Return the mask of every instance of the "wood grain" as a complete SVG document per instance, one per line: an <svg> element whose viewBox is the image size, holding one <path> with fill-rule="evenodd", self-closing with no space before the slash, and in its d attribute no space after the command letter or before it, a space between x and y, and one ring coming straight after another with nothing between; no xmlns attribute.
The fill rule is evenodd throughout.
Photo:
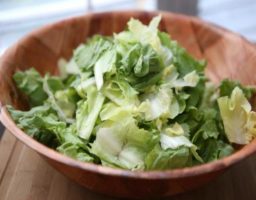
<svg viewBox="0 0 256 200"><path fill-rule="evenodd" d="M147 23L160 12L128 11L119 12L93 13L51 24L33 32L8 49L0 61L0 108L0 119L7 128L21 141L44 157L52 166L65 175L83 186L95 191L114 196L125 197L140 197L167 196L188 191L205 184L235 164L256 152L256 140L230 156L218 161L194 167L174 170L146 172L134 172L110 168L88 163L83 163L64 156L32 139L17 127L8 114L5 105L11 104L18 108L27 109L27 100L17 89L12 79L13 73L18 70L24 70L33 66L43 74L49 72L53 74L57 73L56 63L60 57L69 58L72 54L73 49L87 38L94 34L110 35L114 32L118 32L124 29L128 20L132 17L140 19L143 23ZM162 20L159 27L162 31L167 31L173 38L177 40L193 55L197 58L205 58L208 62L206 72L210 79L216 83L226 77L239 80L245 84L256 84L256 78L254 78L256 62L256 51L254 46L241 37L224 29L192 17L162 12ZM13 173L18 173L16 181L3 177L0 194L7 198L16 198L15 192L23 197L23 191L29 194L32 187L36 191L37 185L32 184L34 177L30 175L37 170L39 161L37 156L26 149L20 143L14 147L14 156L8 161L13 165L3 170L10 178ZM45 175L34 183L47 189L37 191L52 198L65 198L68 194L64 192L70 187L65 183L53 187L60 187L63 193L57 194L50 190L48 184L43 181L45 177L50 177L52 172L46 170L41 173ZM32 157L36 160L32 164L22 163L17 165L23 158ZM29 184L22 184L25 180ZM29 173L26 176L23 172Z"/></svg>
<svg viewBox="0 0 256 200"><path fill-rule="evenodd" d="M118 198L112 198L92 192L84 188L73 182L48 165L46 161L33 151L18 141L14 146L14 151L7 158L12 162L4 161L6 156L2 154L0 156L1 163L5 163L7 168L1 175L0 178L3 180L0 184L0 200L11 200L15 199L20 200L99 200L118 200ZM193 191L174 196L171 198L154 198L160 200L212 200L239 200L243 199L250 200L256 200L256 194L255 188L256 182L256 155L253 155L245 160L245 161L233 167L210 183ZM8 144L12 146L13 142L10 139L16 140L7 130L0 142L0 148Z"/></svg>
<svg viewBox="0 0 256 200"><path fill-rule="evenodd" d="M17 140L13 135L9 134L8 134L0 140L1 141L0 152L0 156L1 160L0 165L0 183L2 180L1 178L5 172L7 168L8 163L10 158L10 156L12 153Z"/></svg>

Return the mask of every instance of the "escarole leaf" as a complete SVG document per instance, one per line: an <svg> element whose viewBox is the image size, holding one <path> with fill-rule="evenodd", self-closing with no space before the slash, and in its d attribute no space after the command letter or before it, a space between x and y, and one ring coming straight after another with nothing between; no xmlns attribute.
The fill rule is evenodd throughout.
<svg viewBox="0 0 256 200"><path fill-rule="evenodd" d="M185 135L186 131L185 133L184 127L183 129L184 123L183 126L176 122L176 123L169 127L165 128L164 133L167 135L172 136L176 136Z"/></svg>
<svg viewBox="0 0 256 200"><path fill-rule="evenodd" d="M78 103L78 107L76 115L76 120L78 135L82 138L88 140L90 137L101 109L104 102L105 98L102 94L98 92L96 86L94 85L95 86L88 87L87 90L87 99L83 100Z"/></svg>
<svg viewBox="0 0 256 200"><path fill-rule="evenodd" d="M145 167L144 161L145 157L152 147L156 144L157 140L157 136L152 134L144 129L139 129L136 125L132 119L122 123L115 123L110 127L103 127L98 130L96 134L96 138L92 145L91 152L96 155L102 160L107 163L126 169L136 170L139 169L144 169Z"/></svg>
<svg viewBox="0 0 256 200"><path fill-rule="evenodd" d="M128 29L132 34L132 35L135 39L143 44L149 44L155 49L153 50L159 51L160 49L160 44L161 46L160 40L158 37L158 30L157 28L161 20L161 16L160 16L153 18L153 19L148 26L143 25L140 21L132 18L128 23Z"/></svg>
<svg viewBox="0 0 256 200"><path fill-rule="evenodd" d="M178 148L179 146L183 146L192 147L193 145L186 137L182 135L178 136L169 136L165 134L161 134L160 136L160 140L162 149L164 149L164 150L169 148L174 149Z"/></svg>
<svg viewBox="0 0 256 200"><path fill-rule="evenodd" d="M180 78L178 77L180 76L178 72L177 71L176 67L172 66L174 65L169 65L171 66L166 67L163 74L163 85L165 85L167 87L174 88L176 91L181 90L187 87L196 87L199 82L200 78L196 71L193 71L185 75L184 77Z"/></svg>
<svg viewBox="0 0 256 200"><path fill-rule="evenodd" d="M94 157L93 156L89 154L80 147L81 146L75 145L71 143L65 142L67 143L63 143L61 146L57 147L57 150L61 153L65 155L80 161L85 162L92 162L94 161Z"/></svg>
<svg viewBox="0 0 256 200"><path fill-rule="evenodd" d="M60 74L61 77L64 78L68 77L70 75L76 75L81 73L80 69L73 58L72 58L67 62L64 58L60 58L58 62L58 66Z"/></svg>
<svg viewBox="0 0 256 200"><path fill-rule="evenodd" d="M46 93L48 96L48 102L56 112L61 120L62 120L68 123L73 123L75 119L71 118L73 114L74 112L74 106L70 113L70 108L65 108L66 104L64 103L60 103L64 101L57 101L54 94L58 91L63 89L64 87L64 86L60 79L59 79L55 77L49 77L47 74L44 78L43 83L43 88ZM70 116L71 114L71 117Z"/></svg>
<svg viewBox="0 0 256 200"><path fill-rule="evenodd" d="M71 157L80 161L87 162L91 162L95 161L95 159L89 152L89 147L87 146L87 142L86 142L80 138L79 137L76 133L76 128L75 123L64 130L60 133L61 145L57 147L57 150L67 156Z"/></svg>
<svg viewBox="0 0 256 200"><path fill-rule="evenodd" d="M172 149L176 149L182 147L182 146L187 147L190 149L190 153L200 162L204 162L203 160L197 152L197 146L192 143L184 134L185 132L180 124L176 123L172 126L174 127L166 128L160 135L160 141L161 147L163 150Z"/></svg>
<svg viewBox="0 0 256 200"><path fill-rule="evenodd" d="M160 81L163 68L164 68L163 62L161 58L157 53L149 44L143 45L139 43L135 43L137 44L132 45L129 50L123 50L119 53L121 57L117 63L117 74L119 79L123 79L129 83L132 87L139 91L142 91Z"/></svg>
<svg viewBox="0 0 256 200"><path fill-rule="evenodd" d="M83 71L87 71L92 69L92 68L103 53L107 50L112 46L112 43L110 39L109 38L96 35L92 38L85 44L81 44L74 52L74 59L78 67Z"/></svg>
<svg viewBox="0 0 256 200"><path fill-rule="evenodd" d="M230 96L232 92L235 88L235 87L239 87L243 92L243 93L247 99L251 98L252 94L255 93L255 88L251 87L247 87L243 86L237 81L225 79L223 81L222 79L220 86L219 85L220 92L220 96Z"/></svg>
<svg viewBox="0 0 256 200"><path fill-rule="evenodd" d="M14 74L13 78L18 88L28 96L29 100L31 106L37 106L43 104L43 102L47 99L47 95L45 91L43 89L43 80L39 73L34 69L32 68L24 72L19 71Z"/></svg>
<svg viewBox="0 0 256 200"><path fill-rule="evenodd" d="M112 50L106 51L98 60L95 64L94 71L95 78L96 82L97 89L100 90L103 85L104 81L103 82L103 77L104 73L108 72L112 70L113 70L116 59L116 52L113 48Z"/></svg>
<svg viewBox="0 0 256 200"><path fill-rule="evenodd" d="M160 117L165 117L167 118L170 113L171 112L174 111L176 114L176 110L174 109L172 109L172 111L170 111L170 105L173 97L173 93L171 89L164 88L160 88L159 91L158 91L154 93L150 93L145 96L144 97L145 100L141 103L139 107L139 111L145 114L145 120L153 120Z"/></svg>
<svg viewBox="0 0 256 200"><path fill-rule="evenodd" d="M190 55L186 50L186 49L182 47L175 41L170 38L169 34L163 32L159 32L158 35L162 44L167 48L171 50L172 54L171 64L175 65L176 66L178 71L181 76L182 77L183 77L187 74L193 71L195 71L198 73L203 73L204 70L206 66L206 62L203 60L197 60Z"/></svg>
<svg viewBox="0 0 256 200"><path fill-rule="evenodd" d="M75 88L78 94L81 98L86 98L87 94L87 88L94 86L96 83L95 78L93 77L87 77L85 78L83 79L85 80L79 80L76 87Z"/></svg>
<svg viewBox="0 0 256 200"><path fill-rule="evenodd" d="M230 98L226 96L225 97L221 97L218 99L218 103L220 111L221 116L223 120L225 131L226 134L228 139L231 143L242 144L247 144L256 136L255 127L256 123L255 119L256 113L252 111L251 110L251 106L242 91L239 87L235 87L231 94Z"/></svg>
<svg viewBox="0 0 256 200"><path fill-rule="evenodd" d="M185 146L180 146L179 148L175 149L168 149L164 150L159 146L161 145L156 145L151 152L147 155L145 159L146 169L151 170L160 170L169 169L180 168L191 165L191 156L189 148Z"/></svg>
<svg viewBox="0 0 256 200"><path fill-rule="evenodd" d="M184 103L182 97L178 99L174 93L173 90L167 87L160 87L160 88L153 92L154 93L149 93L143 96L142 99L144 99L138 108L139 112L140 112L144 113L145 119L149 121L152 120L159 118L166 118L173 119L179 114L183 112L185 108L185 101Z"/></svg>
<svg viewBox="0 0 256 200"><path fill-rule="evenodd" d="M107 82L104 87L103 86L102 92L105 96L113 102L120 106L130 105L131 106L136 105L139 103L138 96L137 97L138 92L126 82L122 80L112 80L108 82Z"/></svg>
<svg viewBox="0 0 256 200"><path fill-rule="evenodd" d="M56 100L57 105L58 105L63 112L67 118L73 118L76 110L76 102L80 99L75 90L75 89L70 87L70 88L62 90L56 91L56 92L54 96Z"/></svg>
<svg viewBox="0 0 256 200"><path fill-rule="evenodd" d="M44 105L40 106L34 107L31 110L27 111L18 111L13 108L14 107L9 106L7 107L13 119L21 129L29 135L31 136L42 143L51 147L55 147L59 144L60 140L60 134L66 127L66 123L62 121L60 121L56 114L56 112L48 105Z"/></svg>
<svg viewBox="0 0 256 200"><path fill-rule="evenodd" d="M100 113L100 118L102 121L106 121L107 120L117 122L123 120L130 120L132 117L137 115L135 107L127 106L119 106L113 103L109 102L109 103L104 104Z"/></svg>

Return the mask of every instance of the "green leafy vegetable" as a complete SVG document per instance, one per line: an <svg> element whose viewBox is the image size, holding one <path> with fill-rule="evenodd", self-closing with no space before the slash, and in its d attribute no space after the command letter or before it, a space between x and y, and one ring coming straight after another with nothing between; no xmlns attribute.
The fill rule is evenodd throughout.
<svg viewBox="0 0 256 200"><path fill-rule="evenodd" d="M43 102L47 99L47 95L43 89L43 80L40 75L35 69L32 68L24 72L19 71L14 74L13 78L18 88L28 96L29 100L31 106L37 106L43 104Z"/></svg>
<svg viewBox="0 0 256 200"><path fill-rule="evenodd" d="M81 45L75 50L74 55L74 59L77 65L81 70L82 71L86 71L91 70L94 65L95 65L97 61L104 52L109 49L112 45L112 44L111 40L105 37L99 36L95 36L89 40L87 44L83 44Z"/></svg>
<svg viewBox="0 0 256 200"><path fill-rule="evenodd" d="M94 86L90 86L92 87L87 88L87 100L82 100L82 101L78 103L78 107L76 115L77 117L77 130L80 137L88 140L89 139L92 132L100 111L104 102L105 97L100 93L98 93L96 87Z"/></svg>
<svg viewBox="0 0 256 200"><path fill-rule="evenodd" d="M252 94L255 93L255 88L249 87L245 87L241 85L238 81L233 81L226 79L224 79L221 83L219 87L220 89L220 96L230 96L233 90L237 87L239 87L243 92L243 93L247 99L251 98Z"/></svg>
<svg viewBox="0 0 256 200"><path fill-rule="evenodd" d="M96 138L92 146L91 152L98 156L103 161L123 168L132 170L137 169L145 169L144 162L145 157L150 150L155 144L157 140L157 136L143 129L140 129L137 127L132 119L122 123L115 123L110 127L102 127L97 131Z"/></svg>
<svg viewBox="0 0 256 200"><path fill-rule="evenodd" d="M219 86L215 85L208 80L204 73L206 62L197 60L166 33L159 31L157 27L161 20L161 16L156 16L147 26L133 18L128 22L126 30L109 37L96 35L77 47L69 60L60 59L58 63L60 76L53 76L49 74L42 76L33 68L23 72L17 71L13 77L18 89L26 95L31 107L29 111L17 111L11 105L7 107L13 119L20 128L29 135L44 144L71 158L84 162L90 162L110 167L132 170L162 170L188 167L217 160L234 153L233 143L244 145L249 143L256 135L256 115L249 101L255 92L255 88L243 86L238 82L224 79Z"/></svg>
<svg viewBox="0 0 256 200"><path fill-rule="evenodd" d="M240 88L236 87L235 87L231 94L230 98L226 96L224 97L220 97L218 100L221 116L223 120L225 131L228 138L230 142L240 144L246 144L250 142L252 138L256 136L256 120L255 122L256 117L256 113L253 111L251 111L251 106Z"/></svg>
<svg viewBox="0 0 256 200"><path fill-rule="evenodd" d="M164 150L159 146L161 145L156 145L152 151L148 154L145 160L146 165L146 169L150 170L154 169L157 170L161 170L179 168L190 166L191 166L191 156L190 151L188 147L182 146L176 149L168 149Z"/></svg>

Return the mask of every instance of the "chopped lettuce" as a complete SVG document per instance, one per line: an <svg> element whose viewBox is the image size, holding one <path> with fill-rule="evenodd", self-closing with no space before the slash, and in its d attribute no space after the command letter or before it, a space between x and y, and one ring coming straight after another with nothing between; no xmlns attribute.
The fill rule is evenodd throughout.
<svg viewBox="0 0 256 200"><path fill-rule="evenodd" d="M143 129L138 128L135 123L132 119L128 120L114 123L109 127L108 126L99 128L96 135L96 138L92 145L91 153L95 154L102 160L106 163L108 163L127 169L135 170L136 169L145 169L144 159L147 154L154 146L158 140L158 136L151 133Z"/></svg>
<svg viewBox="0 0 256 200"><path fill-rule="evenodd" d="M111 101L120 106L132 105L136 105L139 103L138 96L137 97L138 92L133 88L131 87L129 83L128 83L123 80L117 80L113 79L106 83L102 90L102 92L104 95L106 97Z"/></svg>
<svg viewBox="0 0 256 200"><path fill-rule="evenodd" d="M167 34L157 29L162 17L157 16L150 22L148 26L133 18L127 23L127 29L119 33L114 33L113 37L97 35L93 36L75 49L72 57L68 60L60 59L58 63L60 76L55 76L48 74L42 76L33 68L23 72L17 71L13 77L18 89L23 92L31 107L28 111L15 110L11 105L7 107L16 125L33 138L67 156L83 162L90 162L110 167L131 170L162 170L188 167L217 160L229 155L235 151L232 145L234 143L242 145L247 144L256 136L256 114L252 109L253 105L249 102L255 93L255 88L241 85L238 81L223 80L219 86L214 84L207 79L204 73L206 62L197 60Z"/></svg>
<svg viewBox="0 0 256 200"><path fill-rule="evenodd" d="M62 101L57 101L56 97L53 95L56 93L60 90L64 90L64 86L60 79L54 77L50 77L47 75L46 75L43 80L43 89L48 96L47 103L49 103L51 106L56 112L60 119L68 123L71 123L75 120L69 116L69 110L73 108L68 107L70 108L64 109L64 107L65 105L59 103ZM60 106L62 105L62 107Z"/></svg>
<svg viewBox="0 0 256 200"><path fill-rule="evenodd" d="M79 99L79 97L76 92L74 88L67 88L69 89L60 90L56 92L55 92L54 96L56 100L57 105L58 105L63 112L65 116L69 118L73 118L76 110L76 103Z"/></svg>
<svg viewBox="0 0 256 200"><path fill-rule="evenodd" d="M86 71L91 70L99 59L102 54L111 48L113 44L112 45L111 39L97 35L96 35L87 42L87 44L81 44L74 52L74 60L76 64L80 69L82 71Z"/></svg>
<svg viewBox="0 0 256 200"><path fill-rule="evenodd" d="M8 109L14 121L17 123L18 127L22 128L27 134L36 139L42 143L52 147L52 146L56 146L59 138L59 129L60 131L64 129L65 129L66 125L67 124L59 120L56 114L56 113L50 106L46 105L41 105L43 106L37 106L28 111L20 111L16 110L10 106L8 106Z"/></svg>
<svg viewBox="0 0 256 200"><path fill-rule="evenodd" d="M161 145L156 145L152 150L147 156L145 160L146 168L148 170L161 170L179 168L191 166L191 154L189 148L185 146L180 146L179 148L175 149L168 149L164 150L159 146Z"/></svg>
<svg viewBox="0 0 256 200"><path fill-rule="evenodd" d="M165 134L160 134L160 142L162 149L167 150L165 149L172 148L170 149L175 149L181 146L192 147L193 145L189 140L189 139L182 135L178 136L169 136Z"/></svg>
<svg viewBox="0 0 256 200"><path fill-rule="evenodd" d="M84 162L97 162L97 160L94 156L89 153L89 148L88 143L77 135L76 134L76 128L75 124L71 126L70 126L61 132L60 135L61 145L57 147L57 150L65 155Z"/></svg>
<svg viewBox="0 0 256 200"><path fill-rule="evenodd" d="M119 52L120 57L117 61L116 69L117 73L117 77L126 81L135 89L139 91L143 91L150 86L154 85L161 80L161 75L164 67L163 62L161 58L153 48L148 44L143 45L139 43L132 45L128 45L129 50ZM124 44L120 44L121 46Z"/></svg>
<svg viewBox="0 0 256 200"><path fill-rule="evenodd" d="M252 138L256 136L255 128L256 126L256 120L255 122L256 113L253 111L251 111L251 106L249 102L246 98L242 91L239 87L235 87L232 92L230 98L227 96L221 97L218 99L218 103L220 111L221 116L223 120L225 132L230 142L238 144L248 144L252 139Z"/></svg>
<svg viewBox="0 0 256 200"><path fill-rule="evenodd" d="M98 60L95 64L94 71L95 78L97 89L100 90L103 85L103 75L107 72L116 70L114 69L115 65L116 57L116 53L115 49L111 49L111 50L104 52L103 54Z"/></svg>
<svg viewBox="0 0 256 200"><path fill-rule="evenodd" d="M148 26L143 25L140 21L132 18L128 23L128 28L130 32L132 37L136 39L135 40L141 43L142 44L149 44L158 52L161 45L161 43L159 37L157 36L158 32L158 24L159 24L161 20L161 16L159 16L152 19L152 20Z"/></svg>
<svg viewBox="0 0 256 200"><path fill-rule="evenodd" d="M101 109L104 102L105 97L100 93L97 90L95 86L90 86L92 87L87 88L87 100L81 100L81 102L78 102L78 107L76 115L77 117L76 121L78 134L80 137L88 140L90 137Z"/></svg>
<svg viewBox="0 0 256 200"><path fill-rule="evenodd" d="M19 71L14 74L13 78L17 86L24 94L28 96L30 105L33 106L37 106L43 104L43 102L47 99L47 95L43 89L43 80L39 73L34 69L32 68L24 72L20 71Z"/></svg>
<svg viewBox="0 0 256 200"><path fill-rule="evenodd" d="M251 98L252 94L255 93L255 88L251 87L245 87L241 85L238 81L233 81L226 79L224 79L221 83L219 87L220 89L220 96L230 96L232 92L236 87L240 88L243 92L243 93L247 99Z"/></svg>

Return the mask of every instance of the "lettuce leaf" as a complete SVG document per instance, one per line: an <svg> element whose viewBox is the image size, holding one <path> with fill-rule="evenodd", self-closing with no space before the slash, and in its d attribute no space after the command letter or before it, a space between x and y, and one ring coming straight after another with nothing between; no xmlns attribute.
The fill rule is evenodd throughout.
<svg viewBox="0 0 256 200"><path fill-rule="evenodd" d="M113 79L115 80L108 81L105 85L102 90L102 92L106 98L107 97L110 100L116 104L120 106L125 106L129 105L131 106L138 105L139 103L138 96L138 92L125 81L121 80L117 80Z"/></svg>
<svg viewBox="0 0 256 200"><path fill-rule="evenodd" d="M82 71L87 71L92 69L92 68L103 53L107 50L112 47L113 44L109 38L96 35L92 38L85 44L81 44L74 52L74 59L77 65L81 70Z"/></svg>
<svg viewBox="0 0 256 200"><path fill-rule="evenodd" d="M75 124L73 124L61 132L60 133L61 145L57 147L57 150L65 155L84 162L97 162L95 157L89 153L89 149L88 142L85 141L77 135L76 134L76 128Z"/></svg>
<svg viewBox="0 0 256 200"><path fill-rule="evenodd" d="M69 76L70 75L76 75L81 73L81 71L77 64L76 63L74 59L75 58L71 58L68 62L63 58L62 58L60 59L59 59L58 63L58 67L60 75L60 77L65 78Z"/></svg>
<svg viewBox="0 0 256 200"><path fill-rule="evenodd" d="M56 114L56 112L48 105L42 105L44 106L40 106L34 107L28 111L18 111L13 108L14 107L9 106L7 107L13 119L21 129L23 129L26 133L40 142L51 147L55 147L59 144L60 140L60 132L62 132L66 127L66 123L62 121L60 121Z"/></svg>
<svg viewBox="0 0 256 200"><path fill-rule="evenodd" d="M112 124L110 127L102 127L98 130L96 134L96 138L92 145L91 153L96 155L105 162L125 169L136 170L145 168L144 160L146 155L150 150L155 145L158 140L158 136L154 135L147 131L143 129L139 129L131 118L129 121L117 123Z"/></svg>
<svg viewBox="0 0 256 200"><path fill-rule="evenodd" d="M88 140L90 140L89 139L91 135L97 119L104 102L105 98L102 94L98 92L96 86L92 86L87 88L87 100L83 100L78 103L78 106L76 114L76 120L78 135L82 138Z"/></svg>
<svg viewBox="0 0 256 200"><path fill-rule="evenodd" d="M175 41L170 39L170 36L166 33L162 32L158 32L158 37L159 37L162 44L169 49L170 49L173 55L172 57L172 61L171 63L176 66L178 71L181 76L182 77L183 77L187 74L193 71L195 71L198 73L203 73L204 70L206 66L206 62L202 60L198 61L194 58L183 48Z"/></svg>
<svg viewBox="0 0 256 200"><path fill-rule="evenodd" d="M161 78L161 74L164 67L163 62L161 58L157 53L149 44L143 45L139 43L134 44L129 46L131 46L128 51L123 48L119 55L119 60L117 63L117 75L120 79L124 79L134 88L139 91L143 91L150 86L158 82ZM123 44L119 44L119 46L121 45Z"/></svg>
<svg viewBox="0 0 256 200"><path fill-rule="evenodd" d="M95 79L97 88L99 91L102 87L104 82L103 80L103 77L104 73L111 71L113 71L116 69L112 69L115 67L116 57L116 53L115 49L111 49L111 50L104 52L102 56L99 58L95 64L94 71Z"/></svg>
<svg viewBox="0 0 256 200"><path fill-rule="evenodd" d="M252 94L255 93L255 88L251 87L247 87L243 86L237 81L225 79L223 80L222 80L219 87L220 91L220 96L231 96L232 91L237 87L239 87L243 92L243 93L247 99L251 98Z"/></svg>
<svg viewBox="0 0 256 200"><path fill-rule="evenodd" d="M160 40L158 37L158 28L157 28L161 20L161 16L156 16L158 17L154 17L148 26L143 25L140 21L132 18L128 23L128 30L131 32L132 36L133 37L138 41L143 44L149 44L157 51L159 51L160 45L161 45Z"/></svg>
<svg viewBox="0 0 256 200"><path fill-rule="evenodd" d="M58 91L64 89L64 86L60 79L59 79L55 77L49 77L49 75L46 75L43 80L43 90L45 91L48 96L47 102L56 112L60 119L68 123L73 123L74 121L74 119L72 117L74 109L70 111L70 110L69 106L67 109L66 104L60 103L63 101L57 101L57 100L54 94Z"/></svg>
<svg viewBox="0 0 256 200"><path fill-rule="evenodd" d="M159 91L153 92L155 93L150 93L144 96L143 98L145 99L141 104L139 107L139 111L145 114L145 120L151 121L160 117L164 118L162 117L168 118L168 116L172 114L173 116L178 114L178 106L172 106L172 111L171 108L171 104L173 100L174 104L177 102L173 99L175 98L171 89L164 88L160 88Z"/></svg>
<svg viewBox="0 0 256 200"><path fill-rule="evenodd" d="M185 87L196 87L200 79L199 75L197 74L195 70L186 74L184 77L180 78L178 77L180 76L178 72L177 71L176 67L173 66L175 65L171 65L167 67L166 67L164 71L163 78L164 79L163 84L171 88L175 88L177 90L181 90Z"/></svg>
<svg viewBox="0 0 256 200"><path fill-rule="evenodd" d="M239 87L235 87L232 92L230 98L226 96L225 97L221 97L218 99L218 103L220 111L221 116L223 120L225 131L226 134L228 139L231 143L242 144L247 144L256 136L255 132L255 128L254 128L256 124L255 117L256 113L253 111L251 111L251 106L247 99L246 98L243 92Z"/></svg>
<svg viewBox="0 0 256 200"><path fill-rule="evenodd" d="M26 72L19 71L14 74L13 78L17 86L22 92L28 96L30 105L33 106L37 106L43 104L46 99L47 99L47 95L43 89L43 80L39 73L33 68L30 69L25 71Z"/></svg>
<svg viewBox="0 0 256 200"><path fill-rule="evenodd" d="M76 109L76 104L79 99L80 99L76 92L74 88L70 87L70 88L62 90L57 91L54 95L57 104L63 112L67 118L74 118L74 116Z"/></svg>
<svg viewBox="0 0 256 200"><path fill-rule="evenodd" d="M180 146L179 148L175 149L168 149L164 150L159 146L161 145L156 145L150 153L146 156L145 161L146 169L149 170L160 170L171 169L180 168L184 167L191 166L192 162L190 161L192 160L190 151L188 147L184 146Z"/></svg>

